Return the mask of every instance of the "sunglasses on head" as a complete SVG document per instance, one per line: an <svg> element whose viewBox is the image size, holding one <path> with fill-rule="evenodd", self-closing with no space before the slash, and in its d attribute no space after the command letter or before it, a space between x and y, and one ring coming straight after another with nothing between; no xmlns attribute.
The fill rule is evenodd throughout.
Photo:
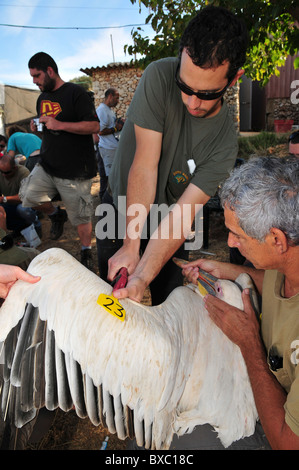
<svg viewBox="0 0 299 470"><path fill-rule="evenodd" d="M189 87L180 80L179 75L180 63L179 63L176 70L175 76L175 80L178 87L183 93L189 96L190 96L194 95L199 99L207 101L214 100L220 98L225 92L230 85L232 81L232 80L221 90L218 92L196 92Z"/></svg>

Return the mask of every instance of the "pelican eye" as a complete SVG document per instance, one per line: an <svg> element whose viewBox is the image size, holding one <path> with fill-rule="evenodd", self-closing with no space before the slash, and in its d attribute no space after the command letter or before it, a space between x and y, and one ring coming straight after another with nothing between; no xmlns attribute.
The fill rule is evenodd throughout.
<svg viewBox="0 0 299 470"><path fill-rule="evenodd" d="M221 287L218 283L215 285L216 291L218 294L222 294L223 292Z"/></svg>

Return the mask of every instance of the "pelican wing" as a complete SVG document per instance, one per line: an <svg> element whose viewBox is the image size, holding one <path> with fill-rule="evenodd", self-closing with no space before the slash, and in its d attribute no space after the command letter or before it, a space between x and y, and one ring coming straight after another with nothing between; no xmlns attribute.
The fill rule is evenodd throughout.
<svg viewBox="0 0 299 470"><path fill-rule="evenodd" d="M186 331L186 345L181 333L181 323L163 306L154 310L128 300L122 302L126 312L125 321L121 321L107 312L97 301L99 294L111 294L111 287L61 249L50 249L36 257L30 265L28 271L41 276L41 281L32 285L19 280L12 288L0 311L0 341L4 342L7 385L17 398L13 413L16 427L21 427L35 416L36 410L44 406L50 410L60 408L66 412L74 407L79 417L88 416L95 425L104 424L112 433L117 432L121 439L131 434L133 428L139 444L154 448L162 448L170 443L173 432L172 424L176 406L187 380L186 368L181 366L181 360L193 355L197 344L196 331Z"/></svg>
<svg viewBox="0 0 299 470"><path fill-rule="evenodd" d="M210 320L199 295L187 287L177 288L162 305L150 308L127 299L120 302L126 313L124 322L112 315L102 306L96 303L100 294L111 295L112 287L83 266L64 250L54 248L41 253L31 263L27 271L42 278L37 284L30 284L20 281L16 282L0 310L0 342L3 342L4 356L2 371L1 414L19 429L31 422L41 407L53 410L58 407L67 412L74 408L80 418L88 417L95 426L101 424L121 439L135 436L138 445L151 449L168 449L175 432L179 435L191 431L198 424L207 422L214 426L225 445L253 432L257 415L244 361L240 352Z"/></svg>

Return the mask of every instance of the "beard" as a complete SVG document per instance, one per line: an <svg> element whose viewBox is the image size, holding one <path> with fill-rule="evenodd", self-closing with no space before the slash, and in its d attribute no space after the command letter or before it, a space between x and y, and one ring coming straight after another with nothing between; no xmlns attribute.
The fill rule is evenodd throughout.
<svg viewBox="0 0 299 470"><path fill-rule="evenodd" d="M50 77L46 72L43 85L40 86L41 90L45 92L51 92L55 87L56 83L55 79L51 78Z"/></svg>

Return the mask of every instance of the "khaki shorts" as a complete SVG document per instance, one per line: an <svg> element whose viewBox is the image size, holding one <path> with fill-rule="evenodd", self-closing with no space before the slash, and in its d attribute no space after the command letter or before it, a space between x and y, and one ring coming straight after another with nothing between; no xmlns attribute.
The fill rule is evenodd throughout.
<svg viewBox="0 0 299 470"><path fill-rule="evenodd" d="M64 204L70 221L72 225L76 226L90 222L93 212L93 206L91 194L92 179L82 180L77 179L73 180L65 179L54 177L45 172L43 168L37 163L28 177L22 180L19 194L23 207L37 207L47 202L51 202L54 197L59 193Z"/></svg>

